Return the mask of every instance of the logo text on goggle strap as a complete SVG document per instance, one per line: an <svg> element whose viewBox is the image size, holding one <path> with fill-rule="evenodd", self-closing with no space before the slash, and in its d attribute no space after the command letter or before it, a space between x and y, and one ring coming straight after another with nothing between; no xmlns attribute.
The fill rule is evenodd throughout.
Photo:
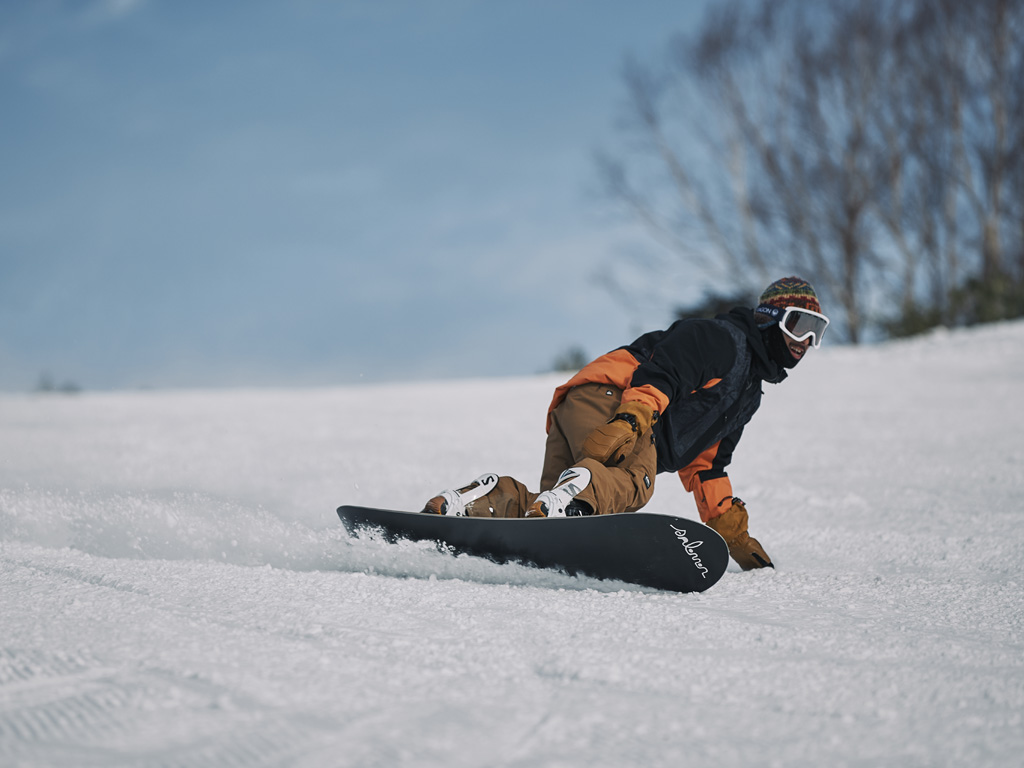
<svg viewBox="0 0 1024 768"><path fill-rule="evenodd" d="M708 568L704 567L698 554L694 551L703 544L703 541L690 542L685 529L680 529L670 523L669 525L673 530L676 537L682 545L685 551L692 559L698 570L701 571L701 576L706 579L708 572Z"/></svg>

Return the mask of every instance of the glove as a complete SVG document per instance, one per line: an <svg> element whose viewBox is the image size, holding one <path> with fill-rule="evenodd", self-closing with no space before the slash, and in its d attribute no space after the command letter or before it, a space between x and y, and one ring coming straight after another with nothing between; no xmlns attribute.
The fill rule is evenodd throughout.
<svg viewBox="0 0 1024 768"><path fill-rule="evenodd" d="M739 499L734 497L732 506L724 513L707 521L707 525L720 534L726 542L731 556L743 570L767 567L775 568L769 557L759 542L748 535L748 514L744 503Z"/></svg>
<svg viewBox="0 0 1024 768"><path fill-rule="evenodd" d="M582 447L585 455L603 464L612 465L621 463L632 450L638 436L646 432L657 419L657 415L650 406L639 401L628 401L622 403L610 421L592 431L585 440Z"/></svg>

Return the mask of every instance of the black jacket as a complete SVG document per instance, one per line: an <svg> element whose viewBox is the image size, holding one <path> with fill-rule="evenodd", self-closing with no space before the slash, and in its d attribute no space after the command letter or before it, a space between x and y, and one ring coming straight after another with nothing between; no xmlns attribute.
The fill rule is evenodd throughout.
<svg viewBox="0 0 1024 768"><path fill-rule="evenodd" d="M644 334L625 348L639 363L630 383L632 387L653 386L668 398L669 404L655 424L659 472L677 471L687 466L706 450L718 444L711 469L701 473L702 480L724 475L742 431L760 405L763 382L779 383L787 376L786 371L771 358L751 309L739 307L714 319L682 319L665 330Z"/></svg>

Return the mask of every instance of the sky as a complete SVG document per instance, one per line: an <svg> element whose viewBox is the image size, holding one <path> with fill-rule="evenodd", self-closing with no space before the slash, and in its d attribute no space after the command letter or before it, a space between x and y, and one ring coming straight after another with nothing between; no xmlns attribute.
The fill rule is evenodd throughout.
<svg viewBox="0 0 1024 768"><path fill-rule="evenodd" d="M663 53L670 36L699 26L706 0L499 0L223 2L184 0L6 0L0 11L0 390L29 391L45 379L90 390L150 387L315 386L381 381L525 375L549 370L555 358L576 346L592 357L630 341L639 332L667 325L676 305L700 295L694 275L641 275L643 293L608 286L609 268L658 247L602 193L594 152L622 150L623 64L628 55L647 62Z"/></svg>

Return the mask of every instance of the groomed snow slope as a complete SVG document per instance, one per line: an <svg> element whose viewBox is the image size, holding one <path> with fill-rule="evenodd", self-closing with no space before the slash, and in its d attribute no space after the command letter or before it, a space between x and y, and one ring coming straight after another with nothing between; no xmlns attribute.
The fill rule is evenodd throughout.
<svg viewBox="0 0 1024 768"><path fill-rule="evenodd" d="M735 488L751 509L751 529L777 562L775 572L731 572L702 595L676 595L441 554L430 547L348 539L333 512L342 503L414 509L435 492L492 469L536 483L543 447L543 413L557 378L543 377L295 391L141 392L60 396L0 395L0 766L523 766L1018 766L1024 747L1024 323L1012 323L860 349L828 348L812 353L784 384L769 389L730 469ZM662 476L650 511L695 515L692 503L672 476Z"/></svg>

